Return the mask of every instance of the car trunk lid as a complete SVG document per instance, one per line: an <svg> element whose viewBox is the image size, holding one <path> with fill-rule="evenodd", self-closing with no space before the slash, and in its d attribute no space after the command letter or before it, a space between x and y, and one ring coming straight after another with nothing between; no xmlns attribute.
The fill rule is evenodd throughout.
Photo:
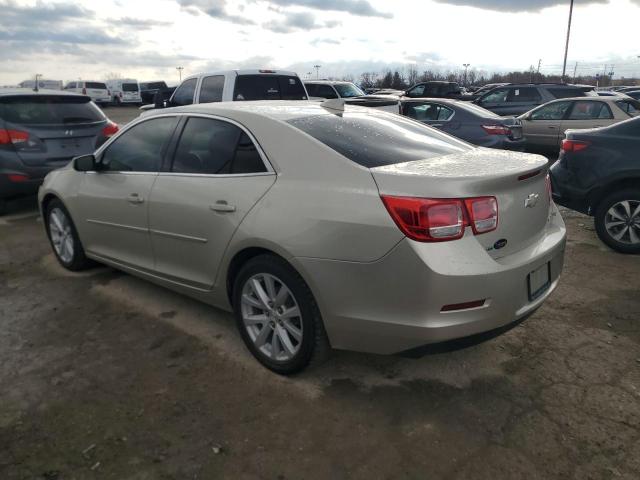
<svg viewBox="0 0 640 480"><path fill-rule="evenodd" d="M548 169L546 158L540 156L480 148L464 152L370 169L382 195L443 199L459 199L492 196L498 201L498 225L496 229L476 236L479 243L496 259L522 249L537 241L548 221L550 200L546 180ZM471 234L471 229L467 229L467 234Z"/></svg>

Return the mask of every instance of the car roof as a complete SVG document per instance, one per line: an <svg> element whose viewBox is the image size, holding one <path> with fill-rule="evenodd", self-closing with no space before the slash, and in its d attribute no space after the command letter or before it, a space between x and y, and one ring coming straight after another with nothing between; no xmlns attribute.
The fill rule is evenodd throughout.
<svg viewBox="0 0 640 480"><path fill-rule="evenodd" d="M298 77L297 73L292 71L281 70L267 69L237 69L235 70L230 70L210 71L202 72L195 74L189 76L184 79L185 81L189 79L202 77L203 76L224 75L228 75L235 74L239 76L242 75L279 75L294 76Z"/></svg>
<svg viewBox="0 0 640 480"><path fill-rule="evenodd" d="M321 106L324 102L300 100L262 100L258 101L235 101L195 104L165 109L150 110L146 116L160 115L170 113L184 113L217 115L232 118L238 115L252 114L280 121L285 121L294 118L319 115L332 114L332 112ZM353 112L383 113L376 109L345 104L345 110Z"/></svg>
<svg viewBox="0 0 640 480"><path fill-rule="evenodd" d="M339 84L353 84L353 82L348 81L344 81L324 80L304 80L303 83L308 84L326 84L330 85Z"/></svg>
<svg viewBox="0 0 640 480"><path fill-rule="evenodd" d="M6 89L0 89L0 97L13 96L23 96L27 95L40 96L48 95L67 96L71 96L84 97L86 96L73 92L62 90L44 89L40 89L36 92L31 88L8 88Z"/></svg>

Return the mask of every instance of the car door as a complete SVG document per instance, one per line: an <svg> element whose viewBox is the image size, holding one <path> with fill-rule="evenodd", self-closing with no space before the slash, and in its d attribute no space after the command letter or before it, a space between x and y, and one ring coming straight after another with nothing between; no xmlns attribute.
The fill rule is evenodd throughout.
<svg viewBox="0 0 640 480"><path fill-rule="evenodd" d="M155 255L155 269L162 277L202 290L211 290L219 265L229 241L245 216L276 180L275 174L252 138L243 128L228 120L203 116L191 116L183 122L182 131L171 159L164 171L160 173L152 189L149 207L149 221L152 245Z"/></svg>
<svg viewBox="0 0 640 480"><path fill-rule="evenodd" d="M603 127L614 123L620 120L615 120L610 107L606 102L600 101L577 100L572 102L572 108L566 117L562 122L560 130L560 137L562 138L566 130L571 129L585 129Z"/></svg>
<svg viewBox="0 0 640 480"><path fill-rule="evenodd" d="M97 157L98 171L86 173L78 191L76 203L82 220L78 227L86 252L136 268L151 270L154 264L148 227L148 200L168 144L178 121L174 115L146 119L126 130L104 149Z"/></svg>
<svg viewBox="0 0 640 480"><path fill-rule="evenodd" d="M555 101L542 106L534 110L526 116L520 117L522 124L523 135L525 138L528 146L532 147L549 148L555 148L561 140L561 130L562 122L571 107L572 101Z"/></svg>

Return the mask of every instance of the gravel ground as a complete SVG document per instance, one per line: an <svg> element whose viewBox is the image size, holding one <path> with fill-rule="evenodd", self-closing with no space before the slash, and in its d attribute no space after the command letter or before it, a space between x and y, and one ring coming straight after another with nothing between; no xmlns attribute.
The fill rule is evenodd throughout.
<svg viewBox="0 0 640 480"><path fill-rule="evenodd" d="M638 281L640 277L640 257L616 254L598 242L590 218L563 210L570 231L565 270L559 289L533 317L500 337L468 348L414 359L336 352L326 364L291 378L278 377L258 365L244 348L228 314L103 266L78 275L64 271L53 258L31 199L14 205L14 212L0 221L0 479L280 479L416 478L471 479L640 479L640 342Z"/></svg>

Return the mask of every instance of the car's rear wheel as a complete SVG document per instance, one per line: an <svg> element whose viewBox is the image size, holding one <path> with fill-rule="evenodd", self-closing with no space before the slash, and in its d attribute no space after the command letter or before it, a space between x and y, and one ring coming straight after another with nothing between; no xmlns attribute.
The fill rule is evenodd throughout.
<svg viewBox="0 0 640 480"><path fill-rule="evenodd" d="M67 210L59 200L53 200L47 204L45 213L46 229L55 255L59 263L68 270L77 271L85 269L91 266L92 262L87 258L72 220Z"/></svg>
<svg viewBox="0 0 640 480"><path fill-rule="evenodd" d="M244 342L253 355L266 367L279 374L292 374L300 371L312 363L317 363L326 357L329 351L329 346L319 309L309 288L300 275L283 260L273 255L261 255L248 261L240 270L234 282L233 301L237 325Z"/></svg>
<svg viewBox="0 0 640 480"><path fill-rule="evenodd" d="M631 189L610 194L597 206L595 217L595 223L597 234L603 242L615 250L624 253L640 253L640 190Z"/></svg>

